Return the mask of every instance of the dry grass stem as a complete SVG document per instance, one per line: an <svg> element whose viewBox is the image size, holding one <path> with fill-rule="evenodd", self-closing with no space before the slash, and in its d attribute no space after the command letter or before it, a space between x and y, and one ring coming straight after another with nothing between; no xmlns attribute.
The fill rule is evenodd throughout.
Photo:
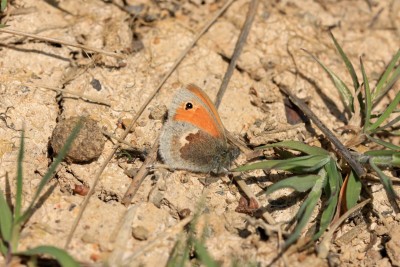
<svg viewBox="0 0 400 267"><path fill-rule="evenodd" d="M49 42L56 43L68 46L79 48L81 49L95 52L109 56L121 59L125 58L123 55L112 52L107 51L91 47L82 45L76 43L72 43L58 39L40 36L35 34L26 33L21 31L15 30L8 28L1 28L0 31L1 32L15 35L33 38L36 39Z"/></svg>

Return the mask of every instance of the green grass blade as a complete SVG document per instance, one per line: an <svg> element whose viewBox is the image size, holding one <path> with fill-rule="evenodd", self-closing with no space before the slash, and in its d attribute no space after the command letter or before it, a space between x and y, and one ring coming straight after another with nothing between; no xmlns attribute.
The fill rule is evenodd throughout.
<svg viewBox="0 0 400 267"><path fill-rule="evenodd" d="M24 222L30 216L33 211L33 208L36 203L36 202L45 186L48 182L53 176L58 166L62 161L66 155L70 148L74 140L78 134L81 128L83 123L81 119L74 128L68 138L67 138L66 142L49 168L43 177L38 186L35 193L33 198L29 206L22 216L19 218L18 223Z"/></svg>
<svg viewBox="0 0 400 267"><path fill-rule="evenodd" d="M395 109L399 103L400 101L400 92L398 92L395 97L393 101L389 104L385 111L381 114L375 122L370 125L367 129L368 132L374 132L374 130L380 126L391 114Z"/></svg>
<svg viewBox="0 0 400 267"><path fill-rule="evenodd" d="M237 172L247 171L261 169L270 169L274 166L280 162L285 161L283 160L266 160L262 161L254 163L241 166L232 170L232 171Z"/></svg>
<svg viewBox="0 0 400 267"><path fill-rule="evenodd" d="M308 171L308 172L316 170L325 164L329 160L330 156L326 155L314 155L310 156L309 155L305 156L301 156L293 158L282 160L267 160L247 165L241 166L237 168L233 169L233 171L244 171L260 169L277 169L296 172L301 171Z"/></svg>
<svg viewBox="0 0 400 267"><path fill-rule="evenodd" d="M318 231L313 237L314 240L317 240L325 231L329 226L334 216L337 206L340 189L341 179L342 181L341 175L336 165L335 161L331 159L329 163L325 167L327 175L328 182L325 187L325 194L329 197L326 203L321 216L320 222L320 226Z"/></svg>
<svg viewBox="0 0 400 267"><path fill-rule="evenodd" d="M400 151L400 146L395 145L391 143L378 139L372 137L368 135L365 136L370 140L387 148L392 150L399 151Z"/></svg>
<svg viewBox="0 0 400 267"><path fill-rule="evenodd" d="M25 134L24 129L21 133L20 145L19 150L17 161L17 169L16 190L16 194L14 212L14 220L17 221L21 215L22 199L23 179L23 166L24 148L24 139Z"/></svg>
<svg viewBox="0 0 400 267"><path fill-rule="evenodd" d="M346 205L348 210L354 207L357 203L361 192L362 184L360 180L357 176L352 170L351 172L348 181L346 191Z"/></svg>
<svg viewBox="0 0 400 267"><path fill-rule="evenodd" d="M1 0L0 5L0 11L3 12L7 6L7 0Z"/></svg>
<svg viewBox="0 0 400 267"><path fill-rule="evenodd" d="M277 182L270 186L268 188L265 192L267 195L272 193L280 189L287 188L291 188L298 192L305 192L311 189L315 184L317 180L321 178L319 175L306 175L302 176L293 176Z"/></svg>
<svg viewBox="0 0 400 267"><path fill-rule="evenodd" d="M274 166L274 169L278 169L287 171L298 172L302 173L305 172L313 172L318 170L322 167L328 162L329 162L330 156L324 155L317 155L315 156L311 156L310 155L308 159L301 159L297 158L291 159L286 160L286 162L282 162Z"/></svg>
<svg viewBox="0 0 400 267"><path fill-rule="evenodd" d="M9 251L9 249L3 241L4 240L0 240L0 250L1 256L2 254L4 258L5 256L6 255L7 255Z"/></svg>
<svg viewBox="0 0 400 267"><path fill-rule="evenodd" d="M188 261L189 259L189 253L191 249L191 246L189 241L181 234L177 241L176 242L168 260L166 266L169 267L184 267Z"/></svg>
<svg viewBox="0 0 400 267"><path fill-rule="evenodd" d="M12 214L2 190L0 190L0 228L1 240L6 242L8 243L11 239L12 225L13 217L12 219Z"/></svg>
<svg viewBox="0 0 400 267"><path fill-rule="evenodd" d="M371 151L367 151L363 154L370 156L391 156L396 153L400 153L399 152L391 150L369 150Z"/></svg>
<svg viewBox="0 0 400 267"><path fill-rule="evenodd" d="M279 147L291 149L305 153L311 155L329 155L329 152L319 147L314 146L310 146L298 141L284 141L276 143L265 145L256 149L261 149L273 147Z"/></svg>
<svg viewBox="0 0 400 267"><path fill-rule="evenodd" d="M391 162L392 166L400 167L400 153L397 153L392 156L392 160Z"/></svg>
<svg viewBox="0 0 400 267"><path fill-rule="evenodd" d="M382 131L389 127L395 126L396 123L400 121L400 115L398 116L389 122L385 125L376 129L377 133L378 132ZM391 131L390 133L393 135ZM396 127L398 127L397 125Z"/></svg>
<svg viewBox="0 0 400 267"><path fill-rule="evenodd" d="M385 174L382 171L375 163L373 159L370 159L369 162L370 165L378 175L384 188L386 192L390 202L396 206L398 210L399 208L397 204L396 199L398 200L399 198L395 191L394 191L392 182L390 178Z"/></svg>
<svg viewBox="0 0 400 267"><path fill-rule="evenodd" d="M194 245L196 253L201 263L208 267L218 267L219 265L217 263L211 256L204 245L196 239L194 239Z"/></svg>
<svg viewBox="0 0 400 267"><path fill-rule="evenodd" d="M304 50L305 51L321 66L330 77L335 86L338 90L340 93L344 101L346 106L349 110L353 111L353 96L351 92L343 81L334 73L329 69L317 58L310 53L308 51Z"/></svg>
<svg viewBox="0 0 400 267"><path fill-rule="evenodd" d="M392 74L388 80L386 84L382 90L382 95L385 95L392 87L397 81L400 77L400 69L398 66L393 72Z"/></svg>
<svg viewBox="0 0 400 267"><path fill-rule="evenodd" d="M359 87L359 84L357 75L353 66L351 62L348 58L332 33L331 31L330 33L331 37L336 47L336 48L340 54L341 57L345 64L348 71L351 76L353 83L353 84L355 90L353 91L357 91Z"/></svg>
<svg viewBox="0 0 400 267"><path fill-rule="evenodd" d="M372 107L371 92L368 79L366 74L362 58L360 58L360 61L363 78L364 90L365 95L364 112L365 117L364 118L364 127L363 125L364 130L367 129L370 125L370 121L372 109Z"/></svg>
<svg viewBox="0 0 400 267"><path fill-rule="evenodd" d="M18 255L33 256L40 254L44 254L49 255L53 257L59 262L61 266L66 267L79 267L80 265L65 251L56 247L50 246L39 246L32 249L29 249L23 252L17 253Z"/></svg>
<svg viewBox="0 0 400 267"><path fill-rule="evenodd" d="M322 193L322 189L326 179L326 175L320 172L320 179L317 180L312 190L300 208L298 213L296 214L296 218L298 218L295 228L292 233L285 242L285 247L287 247L297 240L303 230L309 221Z"/></svg>
<svg viewBox="0 0 400 267"><path fill-rule="evenodd" d="M389 74L391 73L400 57L400 49L399 49L394 57L393 57L385 71L378 83L373 93L372 98L374 100L378 98L379 98L379 96L384 94L383 90L383 87L387 82Z"/></svg>

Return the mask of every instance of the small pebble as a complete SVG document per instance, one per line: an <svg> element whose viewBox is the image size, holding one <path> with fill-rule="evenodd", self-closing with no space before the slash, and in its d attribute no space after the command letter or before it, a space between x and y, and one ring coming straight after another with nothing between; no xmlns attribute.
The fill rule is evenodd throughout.
<svg viewBox="0 0 400 267"><path fill-rule="evenodd" d="M149 231L145 228L142 226L137 226L132 228L132 235L135 239L140 240L147 240L149 236Z"/></svg>
<svg viewBox="0 0 400 267"><path fill-rule="evenodd" d="M156 106L151 108L150 111L149 118L155 120L162 120L164 119L167 112L167 107L164 105L156 105Z"/></svg>
<svg viewBox="0 0 400 267"><path fill-rule="evenodd" d="M84 185L75 185L74 190L73 188L73 193L81 196L85 196L87 195L89 191L89 187L88 187Z"/></svg>
<svg viewBox="0 0 400 267"><path fill-rule="evenodd" d="M96 91L100 91L102 88L102 86L99 80L93 78L91 82L90 83L92 86Z"/></svg>
<svg viewBox="0 0 400 267"><path fill-rule="evenodd" d="M104 149L105 139L97 122L89 118L82 118L83 125L79 132L65 158L66 161L76 163L87 163L91 162L99 157ZM59 122L53 131L51 142L51 146L56 156L60 151L81 117L72 117L70 118Z"/></svg>
<svg viewBox="0 0 400 267"><path fill-rule="evenodd" d="M178 212L178 214L181 220L182 219L183 219L187 217L191 214L191 210L188 208L184 208L186 209L183 209Z"/></svg>

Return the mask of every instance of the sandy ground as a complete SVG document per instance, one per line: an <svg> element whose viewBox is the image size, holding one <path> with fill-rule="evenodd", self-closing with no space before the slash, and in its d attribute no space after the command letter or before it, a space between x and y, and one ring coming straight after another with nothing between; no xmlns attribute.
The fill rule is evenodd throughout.
<svg viewBox="0 0 400 267"><path fill-rule="evenodd" d="M133 14L121 10L122 1L107 1L93 0L79 1L65 0L57 2L49 1L15 0L10 7L9 15L1 20L13 29L124 54L124 60L71 47L0 32L0 188L4 190L6 171L14 183L20 131L25 126L26 140L24 164L24 205L27 206L39 182L52 160L48 146L54 128L61 119L84 115L95 120L106 131L121 135L120 121L132 118L174 62L200 29L222 5L223 1L164 1L126 0ZM344 125L347 119L338 94L327 75L302 49L306 49L319 58L350 85L351 80L327 33L330 28L356 67L362 55L371 84L375 83L400 44L400 1L261 1L253 26L219 110L224 126L235 135L245 137L251 146L282 140L314 141L302 123L294 126L286 122L283 98L273 81L288 85L299 97L308 99L309 106L331 130ZM77 260L86 263L108 262L112 266L164 266L179 235L179 230L166 237L162 234L180 222L182 210L188 209L193 213L203 198L204 210L201 220L207 228L206 246L213 257L223 266L231 266L233 262L266 266L277 256L278 239L273 235L266 239L261 228L248 220L245 214L234 212L242 195L226 175L205 186L202 181L207 176L183 171L168 173L157 170L147 177L127 209L120 202L131 181L127 171L140 167L143 161L138 158L131 160L114 156L107 166L79 225L68 250ZM184 59L143 114L126 140L139 151L149 151L162 126L162 115L178 87L194 82L204 89L213 100L220 85L246 14L249 1L239 0L213 25ZM386 220L386 226L371 213L354 215L337 233L335 243L326 259L318 259L313 248L288 255L289 266L389 266L400 262L400 244L395 243L400 217L395 215L380 184L370 183L374 197L373 206ZM52 182L56 188L35 213L22 232L20 249L46 244L63 247L84 197L73 192L76 185L89 186L115 143L107 138L103 152L97 160L87 164L63 163ZM259 199L278 222L284 222L293 217L305 194L292 194L288 190ZM254 172L248 184L256 194L282 176L278 173ZM109 102L109 106L44 89L39 86L64 89ZM269 200L287 196L278 204ZM395 94L388 94L387 101L392 100ZM274 263L283 267L283 261ZM251 93L255 88L257 96Z"/></svg>

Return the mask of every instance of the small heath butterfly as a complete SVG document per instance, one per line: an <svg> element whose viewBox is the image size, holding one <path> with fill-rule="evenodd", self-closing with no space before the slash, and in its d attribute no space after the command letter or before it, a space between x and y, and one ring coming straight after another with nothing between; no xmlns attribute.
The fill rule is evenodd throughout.
<svg viewBox="0 0 400 267"><path fill-rule="evenodd" d="M235 158L239 155L239 150L235 147L228 145L225 130L216 108L204 91L195 85L189 84L185 88L181 88L175 96L168 111L168 118L163 128L160 138L160 143L159 152L166 165L173 169L183 169L191 171L207 173L212 172L216 174L226 172Z"/></svg>

